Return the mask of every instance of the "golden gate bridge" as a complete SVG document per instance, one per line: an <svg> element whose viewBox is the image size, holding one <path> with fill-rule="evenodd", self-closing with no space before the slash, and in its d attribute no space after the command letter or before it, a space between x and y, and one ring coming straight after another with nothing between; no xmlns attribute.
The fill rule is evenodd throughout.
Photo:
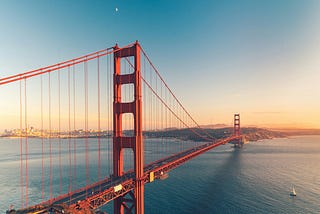
<svg viewBox="0 0 320 214"><path fill-rule="evenodd" d="M242 137L240 131L240 114L234 114L234 131L230 135L218 139L200 126L174 94L139 43L135 43L122 47L115 46L76 58L49 66L0 79L2 91L10 88L16 95L17 107L11 110L15 116L14 120L19 127L13 134L20 145L20 160L19 178L20 206L18 210L11 209L6 213L98 213L99 208L113 201L114 213L144 213L144 185L166 176L168 172L189 160L220 145L232 142L237 147L242 147ZM33 182L33 176L41 174L38 197L30 202L30 189ZM29 170L34 162L32 156L37 150L39 163L35 170ZM152 155L145 158L146 147L152 151ZM37 147L31 142L33 138L38 139ZM85 170L79 170L79 164L85 165ZM147 145L154 139L158 139L157 143ZM38 128L30 127L30 123ZM97 170L92 169L93 164Z"/></svg>

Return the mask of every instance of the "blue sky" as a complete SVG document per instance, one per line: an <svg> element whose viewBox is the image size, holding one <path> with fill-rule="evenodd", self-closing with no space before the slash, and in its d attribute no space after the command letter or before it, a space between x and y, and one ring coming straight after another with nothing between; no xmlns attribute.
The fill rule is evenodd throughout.
<svg viewBox="0 0 320 214"><path fill-rule="evenodd" d="M231 123L233 113L240 112L244 123L248 125L275 126L300 126L320 128L320 84L318 84L320 77L320 1L314 0L224 0L192 1L188 0L162 1L131 1L127 0L107 1L65 1L31 0L27 1L3 0L0 7L0 77L14 74L44 66L92 52L116 44L125 45L138 39L175 93L201 124L220 123Z"/></svg>

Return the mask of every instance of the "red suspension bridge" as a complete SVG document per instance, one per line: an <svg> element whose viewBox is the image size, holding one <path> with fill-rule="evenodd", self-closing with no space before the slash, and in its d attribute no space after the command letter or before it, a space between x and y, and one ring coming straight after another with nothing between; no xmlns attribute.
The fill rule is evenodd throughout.
<svg viewBox="0 0 320 214"><path fill-rule="evenodd" d="M16 175L20 178L17 185L21 203L15 205L21 208L7 212L17 213L92 213L113 200L115 213L144 213L144 185L157 179L165 177L170 170L203 153L222 144L233 142L237 147L242 145L240 130L240 114L234 114L234 132L223 138L217 139L199 125L173 93L138 42L121 48L117 46L53 65L0 79L1 90L10 94L10 99L16 106L4 108L7 115L12 115L7 120L4 114L4 126L19 127L5 132L8 137L15 137L19 144L20 151L18 160L20 167Z"/></svg>

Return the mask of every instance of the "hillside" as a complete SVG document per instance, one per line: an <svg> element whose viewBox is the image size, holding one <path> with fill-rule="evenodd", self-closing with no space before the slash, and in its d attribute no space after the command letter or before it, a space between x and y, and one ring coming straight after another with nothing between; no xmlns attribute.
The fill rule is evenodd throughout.
<svg viewBox="0 0 320 214"><path fill-rule="evenodd" d="M229 127L227 128L212 129L206 128L208 129L201 130L197 128L193 129L172 129L164 131L150 131L144 132L144 136L149 137L155 138L159 137L176 138L183 140L204 141L204 138L198 135L205 136L205 132L209 134L213 137L217 139L224 138L230 136L233 132L233 128ZM259 128L241 128L241 132L247 140L251 141L255 141L263 139L268 139L285 137L287 136L284 132L273 131L265 129Z"/></svg>

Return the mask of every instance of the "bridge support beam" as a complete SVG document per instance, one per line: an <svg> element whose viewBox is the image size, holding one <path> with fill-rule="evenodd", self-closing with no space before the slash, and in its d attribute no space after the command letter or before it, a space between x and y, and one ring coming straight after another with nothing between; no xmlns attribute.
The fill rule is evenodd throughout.
<svg viewBox="0 0 320 214"><path fill-rule="evenodd" d="M124 148L129 148L133 150L134 158L135 181L134 198L135 214L144 214L144 181L142 180L144 173L143 169L144 165L144 147L142 137L142 100L141 83L140 60L140 46L137 41L133 46L119 49L117 45L114 48L114 91L113 114L114 123L113 124L113 173L115 177L121 176L123 173L123 155L122 153ZM134 135L131 137L124 137L122 131L122 115L125 113L129 113L133 114L134 122ZM121 86L125 84L133 84L134 88L134 100L130 103L123 103L121 100ZM134 57L134 72L131 74L121 74L121 59L126 57ZM125 202L125 195L114 200L114 214L123 214L126 207Z"/></svg>

